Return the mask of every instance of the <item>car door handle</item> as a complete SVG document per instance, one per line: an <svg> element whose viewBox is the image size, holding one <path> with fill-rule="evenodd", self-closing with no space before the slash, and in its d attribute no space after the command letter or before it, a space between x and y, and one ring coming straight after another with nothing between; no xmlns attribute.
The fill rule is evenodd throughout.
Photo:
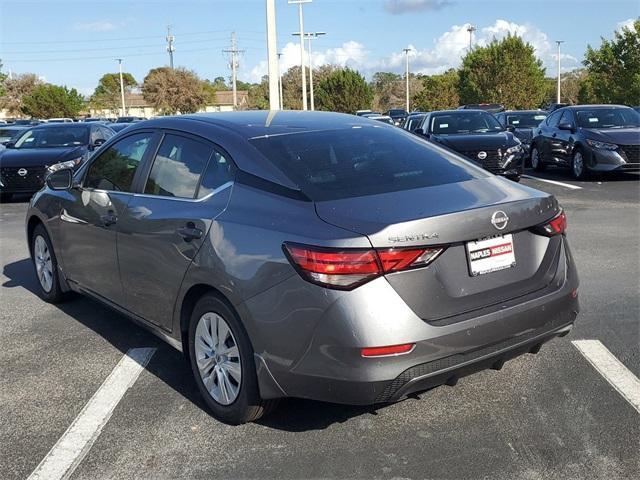
<svg viewBox="0 0 640 480"><path fill-rule="evenodd" d="M113 211L109 211L107 214L99 216L104 226L109 226L115 224L117 221L117 217Z"/></svg>
<svg viewBox="0 0 640 480"><path fill-rule="evenodd" d="M203 236L203 231L195 227L195 225L193 222L189 222L185 227L178 228L176 231L178 235L180 235L184 240L188 242L192 240L199 239Z"/></svg>

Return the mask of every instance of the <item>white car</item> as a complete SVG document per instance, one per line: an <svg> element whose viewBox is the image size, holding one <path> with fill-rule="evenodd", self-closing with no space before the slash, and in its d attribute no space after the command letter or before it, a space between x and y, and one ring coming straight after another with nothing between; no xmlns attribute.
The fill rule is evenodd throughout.
<svg viewBox="0 0 640 480"><path fill-rule="evenodd" d="M69 118L52 118L47 120L47 123L73 123L73 119Z"/></svg>

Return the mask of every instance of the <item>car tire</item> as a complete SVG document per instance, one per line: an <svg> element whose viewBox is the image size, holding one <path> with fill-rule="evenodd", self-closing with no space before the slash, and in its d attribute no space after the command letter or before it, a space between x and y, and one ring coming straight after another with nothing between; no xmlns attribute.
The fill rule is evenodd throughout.
<svg viewBox="0 0 640 480"><path fill-rule="evenodd" d="M574 179L579 180L583 180L587 177L589 172L584 160L584 155L583 151L578 147L574 152L572 157L571 166L571 172Z"/></svg>
<svg viewBox="0 0 640 480"><path fill-rule="evenodd" d="M225 423L236 425L254 421L271 411L277 404L277 400L264 400L260 397L252 345L245 330L236 313L222 300L214 294L205 294L195 305L190 320L188 334L188 354L193 375L201 395L215 418Z"/></svg>
<svg viewBox="0 0 640 480"><path fill-rule="evenodd" d="M0 193L0 203L7 203L11 201L13 195L10 193Z"/></svg>
<svg viewBox="0 0 640 480"><path fill-rule="evenodd" d="M546 166L542 160L538 150L537 146L532 146L531 150L530 159L531 164L532 168L536 171L543 171Z"/></svg>
<svg viewBox="0 0 640 480"><path fill-rule="evenodd" d="M32 261L38 282L40 295L46 301L50 303L59 303L65 299L65 295L61 288L59 276L57 260L51 241L47 232L42 224L38 224L34 229L31 239L31 245Z"/></svg>

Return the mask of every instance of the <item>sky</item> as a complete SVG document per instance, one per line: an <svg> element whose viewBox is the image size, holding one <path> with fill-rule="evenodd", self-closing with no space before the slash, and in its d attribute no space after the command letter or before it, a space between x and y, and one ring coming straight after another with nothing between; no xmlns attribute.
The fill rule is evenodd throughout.
<svg viewBox="0 0 640 480"><path fill-rule="evenodd" d="M103 73L118 71L116 58L123 58L123 68L141 82L149 69L169 64L165 40L167 25L171 25L175 41L174 64L195 71L201 78L230 77L229 58L223 51L230 48L231 32L236 33L240 53L238 75L240 80L257 82L267 73L265 0L0 0L0 56L4 72L35 73L45 81L74 88L85 95L91 95ZM563 72L579 67L587 45L598 46L602 37L611 38L614 32L640 17L640 0L315 0L304 5L304 32L326 32L325 36L312 41L314 67L329 63L352 67L369 78L377 71L403 72L405 67L404 48L409 48L411 72L434 74L459 65L469 43L468 25L475 25L474 45L481 45L510 33L519 35L532 44L551 78L557 74L555 40L563 40L561 58ZM284 0L276 0L277 33L282 71L300 63L299 43L292 33L298 31L298 8Z"/></svg>

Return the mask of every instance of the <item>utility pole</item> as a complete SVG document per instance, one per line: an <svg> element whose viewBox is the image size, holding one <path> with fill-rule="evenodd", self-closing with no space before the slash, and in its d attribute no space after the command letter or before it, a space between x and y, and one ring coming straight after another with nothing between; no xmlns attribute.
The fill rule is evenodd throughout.
<svg viewBox="0 0 640 480"><path fill-rule="evenodd" d="M476 28L474 25L470 24L469 24L466 29L469 34L469 54L472 50L473 42L473 34L476 30Z"/></svg>
<svg viewBox="0 0 640 480"><path fill-rule="evenodd" d="M320 37L318 36L326 35L326 32L313 32L304 34L304 36L308 41L309 72L310 98L310 106L311 111L315 111L314 96L313 71L312 53L311 40ZM297 33L293 33L294 36L300 36L300 32L295 32Z"/></svg>
<svg viewBox="0 0 640 480"><path fill-rule="evenodd" d="M406 69L405 73L406 83L406 110L408 114L410 111L410 95L409 66L409 52L413 49L409 48L406 48L402 50L405 54L406 58Z"/></svg>
<svg viewBox="0 0 640 480"><path fill-rule="evenodd" d="M170 67L172 70L174 67L173 57L173 53L175 50L175 46L174 48L173 43L175 40L175 36L171 34L171 27L169 24L167 27L167 34L166 38L167 44L167 52L169 53Z"/></svg>
<svg viewBox="0 0 640 480"><path fill-rule="evenodd" d="M283 54L281 53L277 53L278 63L277 67L278 71L278 81L279 99L280 109L284 109L283 98L283 92L282 79L280 65L280 58L281 58Z"/></svg>
<svg viewBox="0 0 640 480"><path fill-rule="evenodd" d="M311 3L312 0L288 0L288 4L297 4L298 6L299 23L300 43L301 69L302 91L302 104L303 110L307 110L307 96L306 77L304 55L304 33L303 10L302 5L305 3Z"/></svg>
<svg viewBox="0 0 640 480"><path fill-rule="evenodd" d="M557 99L557 103L561 103L561 66L560 47L563 42L564 44L564 41L556 41L557 47Z"/></svg>
<svg viewBox="0 0 640 480"><path fill-rule="evenodd" d="M232 32L231 37L231 48L223 51L224 53L228 53L231 55L230 60L230 66L232 70L232 82L233 102L234 110L237 106L237 79L238 59L237 61L238 54L244 52L243 50L238 50L236 36L235 32Z"/></svg>
<svg viewBox="0 0 640 480"><path fill-rule="evenodd" d="M115 60L117 60L119 64L119 77L120 81L121 101L121 105L122 111L121 116L125 117L126 113L125 101L124 90L123 74L122 69L122 58L119 58Z"/></svg>
<svg viewBox="0 0 640 480"><path fill-rule="evenodd" d="M267 43L268 65L269 89L269 98L270 110L280 110L282 107L282 96L281 81L279 61L280 54L277 54L276 14L275 9L275 0L266 0Z"/></svg>

